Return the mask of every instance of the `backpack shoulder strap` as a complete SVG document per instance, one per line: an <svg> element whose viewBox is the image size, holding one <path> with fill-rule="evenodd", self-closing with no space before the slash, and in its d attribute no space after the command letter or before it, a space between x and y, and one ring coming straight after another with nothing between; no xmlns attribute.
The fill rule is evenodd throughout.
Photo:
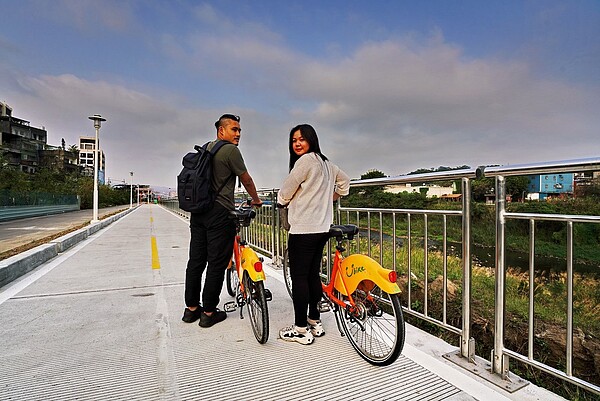
<svg viewBox="0 0 600 401"><path fill-rule="evenodd" d="M212 147L210 150L211 155L214 157L218 150L219 150L225 145L230 144L230 142L222 140L217 140L217 141ZM228 182L233 178L235 179L235 174L232 173L230 177L226 180L223 183L217 190L216 192L217 194L221 192L221 191ZM209 142L205 144L205 148L207 148L210 143L211 142Z"/></svg>
<svg viewBox="0 0 600 401"><path fill-rule="evenodd" d="M214 145L210 148L211 155L214 157L215 154L225 145L229 144L229 142L222 140L217 140ZM208 147L208 145L212 142L209 142L205 145L207 149Z"/></svg>

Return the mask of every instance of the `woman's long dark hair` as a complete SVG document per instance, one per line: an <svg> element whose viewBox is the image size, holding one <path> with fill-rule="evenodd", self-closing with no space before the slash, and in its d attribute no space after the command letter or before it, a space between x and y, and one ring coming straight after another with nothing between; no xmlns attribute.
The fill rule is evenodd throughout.
<svg viewBox="0 0 600 401"><path fill-rule="evenodd" d="M289 140L289 151L290 155L289 166L289 170L291 171L299 157L293 150L293 136L296 131L300 130L303 138L307 141L309 145L309 149L307 153L313 152L317 154L321 157L323 161L328 160L326 156L322 154L320 149L319 142L317 134L315 130L311 125L307 124L300 124L295 127L290 131Z"/></svg>

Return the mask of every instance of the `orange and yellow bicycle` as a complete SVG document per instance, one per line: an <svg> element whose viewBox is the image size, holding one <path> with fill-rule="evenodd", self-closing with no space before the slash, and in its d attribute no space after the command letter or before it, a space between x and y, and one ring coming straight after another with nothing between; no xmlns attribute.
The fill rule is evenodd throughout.
<svg viewBox="0 0 600 401"><path fill-rule="evenodd" d="M232 312L239 308L240 312L240 318L243 319L243 307L246 305L254 335L259 343L263 344L267 342L269 334L269 319L267 302L272 299L271 291L263 286L266 279L262 266L263 259L240 237L241 227L247 227L256 214L251 206L241 206L231 212L236 224L236 235L232 260L226 272L226 278L227 290L230 295L235 297L235 301L231 301L224 304L223 309L227 312Z"/></svg>
<svg viewBox="0 0 600 401"><path fill-rule="evenodd" d="M374 365L383 366L388 365L397 360L403 348L405 339L405 324L399 297L400 289L397 283L397 275L395 271L386 269L370 257L360 254L353 254L344 258L342 254L345 250L341 243L345 240L353 240L358 231L358 227L354 225L332 225L329 232L330 238L335 238L337 244L331 273L323 284L323 298L319 306L322 312L333 310L340 333L346 336L353 347L363 359ZM283 271L286 284L291 282L289 267Z"/></svg>

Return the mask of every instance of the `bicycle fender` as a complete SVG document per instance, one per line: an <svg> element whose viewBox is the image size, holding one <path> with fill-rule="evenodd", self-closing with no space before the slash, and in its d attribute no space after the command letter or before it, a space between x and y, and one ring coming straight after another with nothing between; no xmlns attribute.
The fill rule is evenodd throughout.
<svg viewBox="0 0 600 401"><path fill-rule="evenodd" d="M390 294L400 293L400 289L396 282L391 282L389 279L390 270L383 267L377 262L368 256L359 254L355 254L347 257L342 260L340 270L336 277L334 286L338 291L344 295L352 294L359 286L362 283L368 287L369 283L374 283L384 291Z"/></svg>
<svg viewBox="0 0 600 401"><path fill-rule="evenodd" d="M266 278L264 271L256 272L255 265L257 262L262 263L255 252L255 251L248 247L247 247L242 250L241 255L241 262L242 270L247 271L250 277L253 281L264 281Z"/></svg>

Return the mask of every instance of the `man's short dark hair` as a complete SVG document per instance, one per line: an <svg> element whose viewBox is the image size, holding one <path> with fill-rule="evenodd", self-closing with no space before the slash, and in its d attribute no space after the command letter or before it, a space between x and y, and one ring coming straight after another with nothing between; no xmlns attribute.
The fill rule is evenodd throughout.
<svg viewBox="0 0 600 401"><path fill-rule="evenodd" d="M223 125L223 121L226 120L232 120L238 122L240 122L240 117L236 115L230 114L224 114L215 122L215 126L218 131L218 128Z"/></svg>

